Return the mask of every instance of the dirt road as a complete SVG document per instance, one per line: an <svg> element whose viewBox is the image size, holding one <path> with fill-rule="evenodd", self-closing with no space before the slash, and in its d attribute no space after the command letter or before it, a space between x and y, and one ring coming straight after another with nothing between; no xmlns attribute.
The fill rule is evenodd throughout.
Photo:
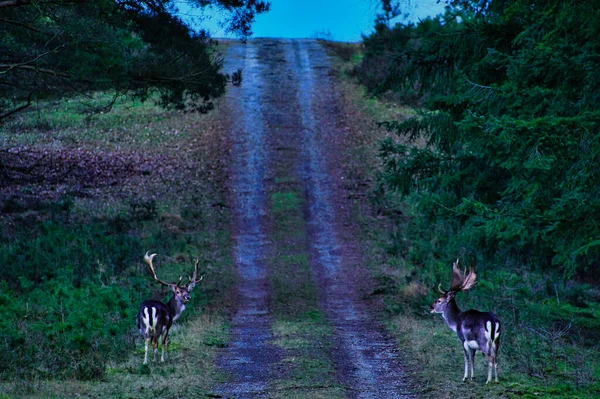
<svg viewBox="0 0 600 399"><path fill-rule="evenodd" d="M231 140L231 204L234 216L235 258L238 274L232 319L231 341L221 354L219 365L225 376L224 382L214 390L224 397L246 398L259 397L288 397L293 393L299 397L329 397L335 392L337 397L362 398L413 398L393 341L386 337L359 293L368 279L361 265L360 243L348 209L351 205L344 191L339 142L344 133L341 110L327 54L318 42L306 40L265 40L231 44L226 55L226 72L243 69L243 84L238 88L231 88L223 105ZM284 256L291 251L296 259L305 253L308 273L306 278L299 272L289 276L289 284L302 284L315 291L316 311L325 315L321 325L328 336L313 345L318 354L325 375L329 369L332 377L302 385L297 382L303 378L294 369L297 359L307 355L277 342L274 325L283 313L290 321L303 315L290 315L295 297L274 300L273 275L281 272L272 255ZM300 232L284 239L277 236L273 213L275 195L279 194L284 180L288 191L283 194L297 196L302 218L294 224Z"/></svg>

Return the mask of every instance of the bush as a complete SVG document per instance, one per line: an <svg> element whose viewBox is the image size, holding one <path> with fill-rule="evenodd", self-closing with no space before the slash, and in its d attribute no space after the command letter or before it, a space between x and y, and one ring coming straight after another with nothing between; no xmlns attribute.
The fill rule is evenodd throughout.
<svg viewBox="0 0 600 399"><path fill-rule="evenodd" d="M28 283L39 283L55 278L61 273L68 273L72 284L78 287L84 278L93 278L97 281L104 281L114 275L122 273L143 250L140 240L124 232L116 232L108 222L97 222L79 225L60 224L53 220L48 220L29 226L21 226L20 230L10 237L4 237L0 243L0 263L5 265L0 271L0 280L11 282L12 288L22 291Z"/></svg>
<svg viewBox="0 0 600 399"><path fill-rule="evenodd" d="M4 266L0 271L0 318L4 321L0 326L0 378L55 378L100 379L104 376L107 362L123 359L134 347L134 322L140 297L150 297L148 290L135 275L140 256L143 251L141 240L127 231L115 229L113 220L93 220L86 223L67 222L63 212L42 206L36 217L37 223L31 223L25 215L14 218L11 231L0 237L0 261ZM148 213L137 207L124 216L131 223L135 217L149 218Z"/></svg>
<svg viewBox="0 0 600 399"><path fill-rule="evenodd" d="M5 337L0 343L0 352L4 358L0 363L0 377L5 378L30 378L34 376L50 378L75 377L79 379L98 379L103 378L108 361L121 359L133 349L132 325L137 309L134 305L129 290L117 285L106 286L99 283L86 282L77 288L72 285L69 276L61 276L26 289L21 294L11 290L6 282L0 285L0 316L5 322L0 327L0 336ZM34 368L23 365L36 364Z"/></svg>

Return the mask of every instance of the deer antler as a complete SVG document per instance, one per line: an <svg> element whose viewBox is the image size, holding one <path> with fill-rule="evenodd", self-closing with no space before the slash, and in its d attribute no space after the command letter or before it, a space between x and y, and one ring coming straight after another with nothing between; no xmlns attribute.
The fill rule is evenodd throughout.
<svg viewBox="0 0 600 399"><path fill-rule="evenodd" d="M163 285L168 286L172 286L175 285L171 283L167 283L159 279L155 272L152 262L153 258L158 254L151 254L150 256L149 251L145 254L144 259L145 261L148 265L153 275L154 279ZM180 280L181 282L181 277Z"/></svg>
<svg viewBox="0 0 600 399"><path fill-rule="evenodd" d="M462 286L465 276L463 271L461 271L458 267L459 261L458 257L457 260L453 263L452 276L450 288L449 290L452 291L460 291L460 287Z"/></svg>
<svg viewBox="0 0 600 399"><path fill-rule="evenodd" d="M471 267L469 273L464 277L463 283L460 289L460 291L465 291L471 289L476 283L476 275L472 266Z"/></svg>
<svg viewBox="0 0 600 399"><path fill-rule="evenodd" d="M471 267L469 272L467 275L466 270L461 270L458 268L459 258L453 263L452 280L450 290L456 292L465 291L471 288L475 285L476 281L476 275L474 271L473 267Z"/></svg>
<svg viewBox="0 0 600 399"><path fill-rule="evenodd" d="M441 289L441 284L439 284L437 289L440 294L444 295L449 292L455 292L465 291L473 287L476 283L476 275L474 271L473 267L471 267L469 272L467 275L466 270L460 270L458 266L459 260L458 258L453 264L452 277L451 284L449 290L445 291Z"/></svg>
<svg viewBox="0 0 600 399"><path fill-rule="evenodd" d="M439 283L437 287L433 287L434 292L438 293L442 295L444 295L449 291L446 291L442 290L441 285L441 283Z"/></svg>
<svg viewBox="0 0 600 399"><path fill-rule="evenodd" d="M187 288L188 290L192 290L196 284L197 283L203 280L203 276L200 277L200 279L196 279L197 275L197 267L199 263L199 259L195 259L194 262L194 268L193 277L188 277L189 281L188 285L187 283Z"/></svg>

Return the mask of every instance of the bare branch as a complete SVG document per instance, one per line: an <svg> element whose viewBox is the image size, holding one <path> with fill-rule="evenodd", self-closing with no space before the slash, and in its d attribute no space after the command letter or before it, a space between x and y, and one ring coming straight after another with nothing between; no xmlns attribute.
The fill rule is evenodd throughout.
<svg viewBox="0 0 600 399"><path fill-rule="evenodd" d="M15 64L0 64L0 68L9 68L4 71L0 71L0 74L4 74L8 72L13 69L22 69L39 73L48 74L65 78L71 78L68 74L62 72L58 72L54 70L45 68L40 68L33 66L29 65Z"/></svg>
<svg viewBox="0 0 600 399"><path fill-rule="evenodd" d="M34 2L30 0L6 0L4 1L0 1L0 8L15 7L30 5ZM43 4L55 4L59 5L72 3L71 4L81 3L88 0L61 0L63 1L57 0L59 1L50 1L40 2ZM40 4L39 0L37 3Z"/></svg>
<svg viewBox="0 0 600 399"><path fill-rule="evenodd" d="M21 69L32 70L34 71L68 78L69 77L66 73L57 72L51 69L43 68L37 68L39 67L28 65L34 63L50 54L54 54L59 52L67 45L61 45L41 54L31 60L13 64L0 64L0 68L8 68L5 70L0 72L0 74L5 74L13 69Z"/></svg>
<svg viewBox="0 0 600 399"><path fill-rule="evenodd" d="M466 81L474 87L481 89L490 90L494 91L497 90L496 88L475 83L470 80L465 76L462 77L466 80L464 81Z"/></svg>

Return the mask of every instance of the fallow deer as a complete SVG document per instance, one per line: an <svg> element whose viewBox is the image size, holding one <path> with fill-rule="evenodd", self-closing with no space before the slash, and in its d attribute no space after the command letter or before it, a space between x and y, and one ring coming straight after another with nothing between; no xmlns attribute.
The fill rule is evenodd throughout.
<svg viewBox="0 0 600 399"><path fill-rule="evenodd" d="M477 350L481 350L488 362L488 376L486 384L491 381L493 368L496 383L498 382L497 367L497 359L499 348L501 327L500 322L494 313L471 310L462 312L456 304L455 296L458 292L465 291L473 287L476 282L476 275L472 267L468 274L458 268L458 258L453 265L452 280L450 289L444 292L438 284L438 292L442 295L432 304L431 313L441 313L449 328L456 332L463 346L465 371L463 381L467 379L470 365L471 380L473 379L474 357Z"/></svg>
<svg viewBox="0 0 600 399"><path fill-rule="evenodd" d="M177 320L186 307L186 303L191 299L190 293L196 284L201 281L203 277L196 279L197 273L198 260L195 261L193 277L188 277L190 282L185 286L180 286L182 276L177 283L167 283L159 279L156 274L152 261L156 254L149 255L147 251L144 258L155 280L161 284L171 288L173 292L173 296L166 304L160 301L154 300L147 300L142 303L137 318L137 326L145 341L145 351L144 364L147 364L149 342L151 341L154 349L154 358L155 362L159 339L162 335L162 343L161 362L164 362L165 347L167 343L168 334L173 322Z"/></svg>

